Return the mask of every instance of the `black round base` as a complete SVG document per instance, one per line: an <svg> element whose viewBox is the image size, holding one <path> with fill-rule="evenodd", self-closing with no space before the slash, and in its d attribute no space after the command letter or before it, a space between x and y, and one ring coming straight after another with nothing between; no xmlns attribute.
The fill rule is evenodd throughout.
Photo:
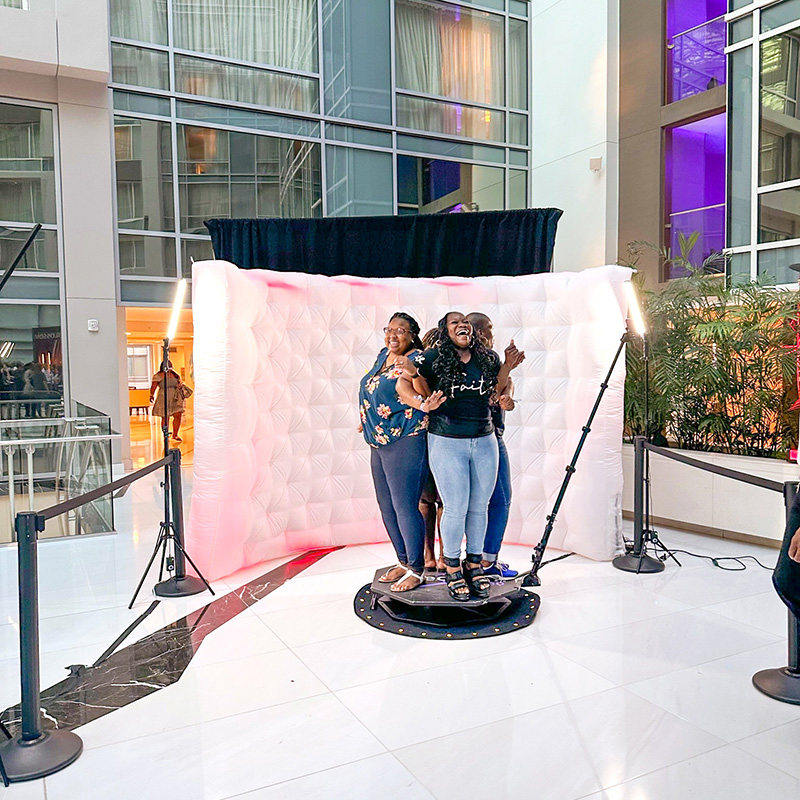
<svg viewBox="0 0 800 800"><path fill-rule="evenodd" d="M755 687L764 694L779 701L793 704L800 705L800 675L789 671L788 668L774 668L760 671L753 676L752 681Z"/></svg>
<svg viewBox="0 0 800 800"><path fill-rule="evenodd" d="M157 596L164 597L182 597L194 595L202 592L206 590L205 584L198 578L191 576L187 576L182 578L171 578L156 584L153 591Z"/></svg>
<svg viewBox="0 0 800 800"><path fill-rule="evenodd" d="M448 605L426 606L412 606L408 603L385 606L376 600L370 583L359 590L354 599L355 614L374 628L403 636L440 640L485 638L509 633L526 627L532 623L539 608L540 599L537 594L519 590L506 595L508 602L500 613L490 618L477 616L474 609L460 607L457 600Z"/></svg>
<svg viewBox="0 0 800 800"><path fill-rule="evenodd" d="M622 571L637 573L658 573L664 571L665 567L664 562L656 558L646 555L641 556L630 554L626 554L615 557L612 562L614 567Z"/></svg>
<svg viewBox="0 0 800 800"><path fill-rule="evenodd" d="M45 777L62 769L75 761L80 755L83 749L83 743L78 735L69 731L55 730L44 733L36 740L25 742L18 736L0 745L0 761L9 782L21 782Z"/></svg>

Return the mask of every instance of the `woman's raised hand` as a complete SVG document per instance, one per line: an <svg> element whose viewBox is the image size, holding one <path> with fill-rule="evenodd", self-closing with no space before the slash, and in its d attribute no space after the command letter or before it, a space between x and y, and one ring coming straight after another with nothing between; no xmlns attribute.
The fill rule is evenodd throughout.
<svg viewBox="0 0 800 800"><path fill-rule="evenodd" d="M524 351L521 351L516 347L513 338L505 350L505 362L508 367L509 371L514 369L525 360L525 355Z"/></svg>
<svg viewBox="0 0 800 800"><path fill-rule="evenodd" d="M421 410L426 413L435 410L441 406L447 399L445 395L442 391L434 391L429 397L422 401L420 409Z"/></svg>

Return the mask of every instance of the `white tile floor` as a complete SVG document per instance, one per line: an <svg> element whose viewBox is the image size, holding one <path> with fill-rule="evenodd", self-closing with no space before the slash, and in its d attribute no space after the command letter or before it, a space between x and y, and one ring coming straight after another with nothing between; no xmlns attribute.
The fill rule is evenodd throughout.
<svg viewBox="0 0 800 800"><path fill-rule="evenodd" d="M758 669L786 664L786 613L771 588L769 573L752 565L744 572L723 572L689 556L660 575L632 575L575 557L544 567L540 617L524 631L494 639L454 642L409 640L367 628L352 612L352 596L391 555L389 545L372 545L334 552L208 637L180 682L79 729L86 751L74 765L42 781L0 789L0 800L81 800L187 798L426 800L526 798L635 800L800 798L800 708L775 702L754 691L750 677ZM160 515L156 479L138 484L118 505L118 536L44 543L40 547L43 687L64 678L67 664L90 663L151 601L146 590L131 612L126 606L151 550ZM16 552L0 547L0 705L18 702ZM751 553L772 564L777 551L663 530L663 539L676 547L721 555ZM208 602L207 594L162 604L130 638L138 638ZM260 567L214 584L222 593L267 570ZM524 547L507 547L503 554L515 567L524 568L530 555Z"/></svg>

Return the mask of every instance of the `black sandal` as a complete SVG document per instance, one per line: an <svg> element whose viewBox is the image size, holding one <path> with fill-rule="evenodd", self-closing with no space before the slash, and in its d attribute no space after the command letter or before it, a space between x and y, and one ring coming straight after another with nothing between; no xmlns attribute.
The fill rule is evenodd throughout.
<svg viewBox="0 0 800 800"><path fill-rule="evenodd" d="M480 563L473 567L465 560L462 564L464 575L471 594L478 599L483 599L488 598L490 591L490 581L483 573L483 569Z"/></svg>
<svg viewBox="0 0 800 800"><path fill-rule="evenodd" d="M445 571L445 582L450 596L457 601L462 602L470 601L470 594L469 587L461 570L454 572Z"/></svg>

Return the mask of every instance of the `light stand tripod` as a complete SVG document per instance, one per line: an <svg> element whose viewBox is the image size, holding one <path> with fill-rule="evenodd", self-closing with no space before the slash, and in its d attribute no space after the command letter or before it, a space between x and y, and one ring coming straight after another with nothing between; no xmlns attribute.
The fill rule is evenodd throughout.
<svg viewBox="0 0 800 800"><path fill-rule="evenodd" d="M650 442L651 426L649 407L649 341L646 334L642 336L643 348L644 386L644 413L645 437L635 437L634 492L634 542L630 551L613 559L612 563L614 567L623 571L648 574L662 572L665 568L664 560L669 556L681 567L677 558L661 541L656 531L651 528L650 493L650 452L646 445ZM648 543L664 553L664 559L647 554Z"/></svg>
<svg viewBox="0 0 800 800"><path fill-rule="evenodd" d="M154 586L154 593L161 597L182 597L197 594L208 588L212 595L216 594L185 550L184 535L181 472L181 454L179 449L169 449L168 376L170 370L169 345L174 334L186 284L185 279L179 283L167 335L163 340L161 371L163 376L160 391L164 407L162 413L162 430L164 446L164 458L172 457L165 463L163 487L164 495L164 518L160 525L159 532L153 552L129 605L131 609L147 575L160 550L159 582ZM188 560L198 577L186 575L184 563ZM162 581L165 567L173 575ZM169 542L172 544L172 555L167 554Z"/></svg>
<svg viewBox="0 0 800 800"><path fill-rule="evenodd" d="M547 516L547 523L541 541L536 546L532 555L532 566L529 572L523 577L522 586L527 587L541 586L541 582L538 576L538 571L541 566L544 553L555 524L557 515L563 501L568 486L572 476L576 470L576 464L589 433L594 419L619 358L626 343L637 334L626 331L622 336L608 372L600 387L600 389L588 419L582 430L582 434L570 463L566 468L566 474L564 478L551 513Z"/></svg>

